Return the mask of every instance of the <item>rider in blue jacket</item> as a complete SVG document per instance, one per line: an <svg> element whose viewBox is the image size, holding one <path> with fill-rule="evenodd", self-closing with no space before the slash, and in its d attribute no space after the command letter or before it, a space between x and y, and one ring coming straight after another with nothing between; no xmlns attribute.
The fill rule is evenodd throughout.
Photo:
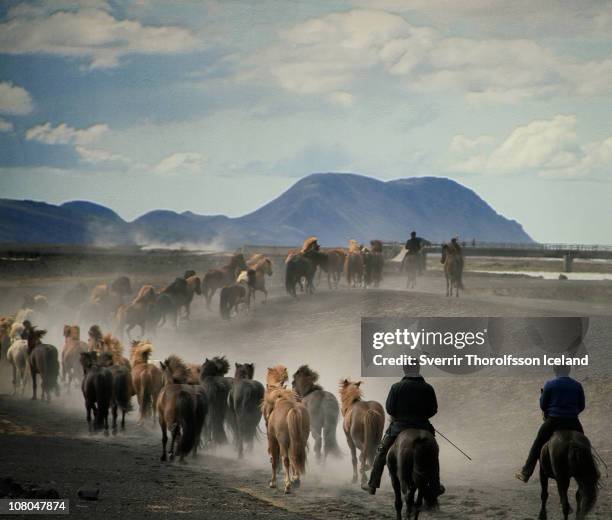
<svg viewBox="0 0 612 520"><path fill-rule="evenodd" d="M571 430L583 433L583 428L577 416L585 409L585 397L582 385L577 381L569 377L571 367L566 365L554 366L556 378L547 382L542 390L540 398L540 407L544 415L544 420L529 453L527 460L521 471L516 474L516 478L524 482L528 481L532 474L539 459L541 450L545 443L551 438L555 431L562 430Z"/></svg>

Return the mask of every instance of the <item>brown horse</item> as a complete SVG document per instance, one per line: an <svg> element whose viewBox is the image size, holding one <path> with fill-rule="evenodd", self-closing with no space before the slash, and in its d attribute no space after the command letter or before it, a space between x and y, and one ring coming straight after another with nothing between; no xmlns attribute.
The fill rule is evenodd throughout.
<svg viewBox="0 0 612 520"><path fill-rule="evenodd" d="M247 271L242 271L238 277L238 281L226 286L221 289L219 303L220 314L223 319L230 319L233 311L236 315L242 307L248 314L250 307L250 295L253 290L255 281L255 271L251 269Z"/></svg>
<svg viewBox="0 0 612 520"><path fill-rule="evenodd" d="M103 352L107 353L111 356L113 365L123 366L130 370L131 370L131 366L130 362L123 354L123 346L120 341L109 333L108 333L103 336L102 340Z"/></svg>
<svg viewBox="0 0 612 520"><path fill-rule="evenodd" d="M204 295L208 309L211 310L210 306L212 298L217 290L227 285L234 283L240 271L248 269L243 254L239 253L233 255L230 259L229 263L222 267L218 268L209 269L203 277L201 289Z"/></svg>
<svg viewBox="0 0 612 520"><path fill-rule="evenodd" d="M451 245L445 244L442 247L442 252L441 263L443 264L446 281L446 296L452 296L454 288L456 296L457 298L459 295L459 289L464 289L462 279L464 264L463 257L460 251Z"/></svg>
<svg viewBox="0 0 612 520"><path fill-rule="evenodd" d="M249 299L252 297L254 301L257 290L264 293L264 304L267 300L268 292L265 286L265 280L266 276L273 276L273 269L272 262L269 258L259 254L252 256L247 262L248 268L255 271L255 277L253 286L249 291Z"/></svg>
<svg viewBox="0 0 612 520"><path fill-rule="evenodd" d="M88 347L86 343L80 340L80 328L76 325L65 325L63 332L65 339L64 346L61 353L62 367L61 377L63 383L68 377L67 386L69 392L73 379L81 380L82 368L80 360L80 354L87 351Z"/></svg>
<svg viewBox="0 0 612 520"><path fill-rule="evenodd" d="M197 454L197 449L200 444L200 440L208 409L208 403L206 393L203 387L199 384L199 380L193 383L192 372L189 366L179 357L175 355L171 355L164 362L160 361L160 366L162 371L165 389L169 385L180 385L181 389L191 395L194 409L193 413L194 415L195 441L192 450L194 458ZM163 434L162 416L160 412L160 424Z"/></svg>
<svg viewBox="0 0 612 520"><path fill-rule="evenodd" d="M262 412L264 419L267 425L268 417L272 410L266 404L267 400L266 399L271 392L285 387L289 377L287 368L283 365L276 365L267 369L266 382L266 387L264 399L262 407Z"/></svg>
<svg viewBox="0 0 612 520"><path fill-rule="evenodd" d="M186 278L187 286L187 292L186 299L182 306L185 310L186 314L186 319L190 319L191 304L195 295L202 295L201 284L201 278L195 275Z"/></svg>
<svg viewBox="0 0 612 520"><path fill-rule="evenodd" d="M321 461L322 446L325 460L328 455L339 456L341 453L336 438L336 429L340 412L337 398L331 393L326 391L317 383L319 378L318 373L312 370L306 365L301 365L293 375L292 387L300 397L309 414L310 420L310 431L315 441L314 448L316 459Z"/></svg>
<svg viewBox="0 0 612 520"><path fill-rule="evenodd" d="M111 404L113 392L113 378L111 370L99 362L97 351L81 352L80 359L84 374L81 387L83 393L86 410L86 417L90 433L96 430L104 429L104 436L109 434L108 416L109 408ZM94 415L94 420L92 425L92 411Z"/></svg>
<svg viewBox="0 0 612 520"><path fill-rule="evenodd" d="M356 451L358 448L360 452L359 463L360 461L359 472L362 484L367 481L366 472L373 462L377 448L382 438L385 418L384 410L381 404L376 401L362 401L361 381L354 382L346 379L340 381L339 393L341 400L341 410L343 417L343 428L351 454L353 469L353 483L357 482L358 478L357 459Z"/></svg>
<svg viewBox="0 0 612 520"><path fill-rule="evenodd" d="M330 249L325 251L328 257L327 266L327 280L329 289L337 289L342 275L346 256L346 252L340 248Z"/></svg>
<svg viewBox="0 0 612 520"><path fill-rule="evenodd" d="M56 347L52 345L42 343L42 337L46 334L46 330L38 330L29 326L28 337L28 356L30 371L32 378L33 395L32 400L37 400L37 375L40 375L42 380L42 391L41 398L46 399L49 403L51 396L51 391L54 390L56 395L59 395L58 377L60 370L58 351Z"/></svg>
<svg viewBox="0 0 612 520"><path fill-rule="evenodd" d="M102 353L98 358L99 365L108 368L112 375L112 388L110 405L112 414L112 430L113 434L117 434L117 423L118 411L121 410L121 429L125 431L125 417L131 408L131 398L134 393L130 367L124 363L125 358L121 356L117 357L110 351Z"/></svg>
<svg viewBox="0 0 612 520"><path fill-rule="evenodd" d="M156 404L162 385L162 373L158 367L148 362L153 349L152 343L146 342L138 342L134 341L132 344L131 357L131 363L132 367L131 371L133 387L138 401L140 413L139 424L142 424L147 416L151 413L155 421Z"/></svg>
<svg viewBox="0 0 612 520"><path fill-rule="evenodd" d="M365 285L368 286L379 287L381 281L383 276L384 261L382 243L380 240L372 240L370 243L371 247L366 251L368 251L367 255L364 255L364 271Z"/></svg>
<svg viewBox="0 0 612 520"><path fill-rule="evenodd" d="M436 509L438 505L438 497L443 491L439 481L439 474L438 445L433 434L426 430L409 428L401 432L387 454L387 464L395 496L395 507L397 520L402 520L401 512L403 503L402 497L403 495L407 508L406 519L410 519L414 508L414 519L417 520L424 500L428 509ZM415 505L415 495L418 491L418 493Z"/></svg>
<svg viewBox="0 0 612 520"><path fill-rule="evenodd" d="M129 339L131 340L130 332L137 324L141 330L141 337L145 335L147 322L149 315L150 306L156 302L157 294L152 285L143 285L135 298L130 304L120 306L117 311L115 317L116 322L115 335L120 338L123 338L123 333L126 332Z"/></svg>
<svg viewBox="0 0 612 520"><path fill-rule="evenodd" d="M272 477L268 485L272 488L277 488L277 473L281 459L284 469L284 493L290 493L292 486L299 487L301 475L305 473L307 444L310 427L308 411L302 404L297 401L294 392L288 389L280 388L267 393L261 410L270 410L267 423L268 451L271 457Z"/></svg>
<svg viewBox="0 0 612 520"><path fill-rule="evenodd" d="M363 255L359 246L355 240L349 240L349 250L345 259L344 271L345 271L349 287L357 287L362 285L364 270L364 266Z"/></svg>
<svg viewBox="0 0 612 520"><path fill-rule="evenodd" d="M205 441L207 444L211 442L218 445L227 443L227 438L225 430L225 424L229 407L228 398L231 388L231 379L225 377L229 369L229 364L225 358L216 356L211 359L206 358L201 368L200 377L201 384L204 389L207 399L209 413L207 414L205 426Z"/></svg>
<svg viewBox="0 0 612 520"><path fill-rule="evenodd" d="M548 496L548 479L556 480L562 507L564 520L567 520L571 510L567 493L571 478L576 480L578 487L576 494L576 520L583 520L596 504L600 474L597 464L593 457L591 443L585 435L579 432L563 430L555 432L551 438L541 450L540 459L541 506L538 520L547 520L546 503Z"/></svg>

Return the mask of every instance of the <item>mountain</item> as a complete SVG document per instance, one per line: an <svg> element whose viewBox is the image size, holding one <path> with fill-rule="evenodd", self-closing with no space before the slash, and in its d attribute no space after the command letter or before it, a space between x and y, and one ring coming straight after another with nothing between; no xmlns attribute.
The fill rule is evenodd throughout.
<svg viewBox="0 0 612 520"><path fill-rule="evenodd" d="M375 238L386 240L404 240L412 229L432 241L446 240L453 235L459 235L462 239L497 242L533 242L520 224L500 215L473 191L450 179L435 177L406 178L387 182L355 174L321 173L304 177L278 197L255 211L238 218L231 218L221 215L208 216L164 210L151 211L131 222L126 222L110 209L90 202L75 201L56 206L40 202L0 199L0 242L30 242L64 244L118 244L197 245L216 243L230 249L244 244L295 245L311 234L318 236L322 245L345 245L350 237L362 242Z"/></svg>

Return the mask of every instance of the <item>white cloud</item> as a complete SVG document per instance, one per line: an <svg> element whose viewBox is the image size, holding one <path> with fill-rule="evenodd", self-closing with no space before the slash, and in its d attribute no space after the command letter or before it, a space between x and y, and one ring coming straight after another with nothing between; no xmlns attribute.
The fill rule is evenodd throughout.
<svg viewBox="0 0 612 520"><path fill-rule="evenodd" d="M0 82L0 113L15 115L24 115L30 113L33 109L33 103L30 94L22 87L14 85L9 82Z"/></svg>
<svg viewBox="0 0 612 520"><path fill-rule="evenodd" d="M453 137L450 146L450 150L455 153L463 153L487 146L493 143L495 140L492 136L484 135L471 138L462 134L460 134Z"/></svg>
<svg viewBox="0 0 612 520"><path fill-rule="evenodd" d="M199 153L191 152L185 153L175 153L164 158L154 167L154 172L163 175L197 174L201 172L204 164L207 160L205 156Z"/></svg>
<svg viewBox="0 0 612 520"><path fill-rule="evenodd" d="M113 154L113 153L107 150L98 148L91 148L83 146L76 146L76 150L79 155L83 161L90 163L109 162L127 162L125 158L117 154Z"/></svg>
<svg viewBox="0 0 612 520"><path fill-rule="evenodd" d="M52 145L65 145L69 144L82 146L90 144L98 140L104 134L108 131L108 125L104 124L95 124L89 127L82 129L76 129L64 123L62 123L55 127L49 122L36 126L27 130L26 135L26 140L33 140Z"/></svg>
<svg viewBox="0 0 612 520"><path fill-rule="evenodd" d="M332 92L329 96L329 100L334 104L338 106L347 108L354 104L354 97L351 93L343 91Z"/></svg>
<svg viewBox="0 0 612 520"><path fill-rule="evenodd" d="M589 95L612 92L612 59L586 61L558 54L533 40L521 38L481 38L449 37L433 27L418 27L411 24L401 15L380 11L359 9L310 19L280 33L280 42L245 58L236 57L236 79L260 82L272 81L289 91L300 94L324 94L330 96L337 92L351 93L359 84L377 77L384 82L393 76L408 89L424 93L454 91L463 93L468 101L474 103L518 103L526 99L561 94Z"/></svg>
<svg viewBox="0 0 612 520"><path fill-rule="evenodd" d="M0 132L9 132L13 130L13 124L9 121L6 120L2 118L0 118Z"/></svg>
<svg viewBox="0 0 612 520"><path fill-rule="evenodd" d="M548 120L535 120L525 125L516 128L500 143L489 152L471 154L452 168L458 171L492 174L535 173L541 176L560 178L609 176L609 172L612 167L612 136L604 140L585 144L580 142L577 132L577 118L573 115L558 115ZM464 152L470 151L464 148Z"/></svg>
<svg viewBox="0 0 612 520"><path fill-rule="evenodd" d="M45 11L44 5L37 8L13 11L13 16L0 25L0 52L8 54L32 54L37 53L85 59L91 69L114 67L118 65L121 58L131 54L176 54L190 51L199 47L200 41L187 29L176 26L146 26L135 20L120 20L115 18L97 2L67 2L76 6L85 3L85 8L75 10Z"/></svg>

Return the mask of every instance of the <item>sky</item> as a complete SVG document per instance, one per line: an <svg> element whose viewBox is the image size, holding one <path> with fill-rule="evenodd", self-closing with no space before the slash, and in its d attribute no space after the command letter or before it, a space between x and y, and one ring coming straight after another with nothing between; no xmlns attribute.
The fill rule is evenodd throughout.
<svg viewBox="0 0 612 520"><path fill-rule="evenodd" d="M0 4L0 197L39 200L55 203L84 198L110 207L129 220L156 208L236 216L255 210L308 174L318 172L353 172L385 180L428 175L449 177L476 191L498 212L517 221L539 242L612 244L612 3L595 0L447 0L203 1L3 0Z"/></svg>

